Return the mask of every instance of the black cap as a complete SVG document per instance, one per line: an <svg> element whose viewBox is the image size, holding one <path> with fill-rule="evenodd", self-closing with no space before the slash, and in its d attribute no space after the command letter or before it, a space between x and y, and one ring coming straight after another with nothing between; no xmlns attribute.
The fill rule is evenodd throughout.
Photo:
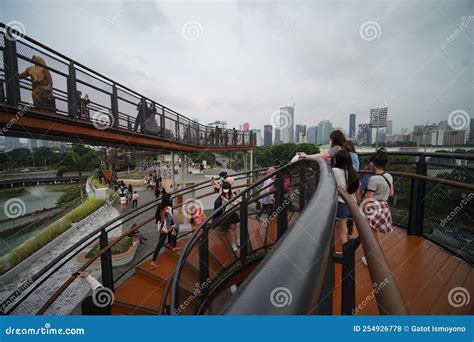
<svg viewBox="0 0 474 342"><path fill-rule="evenodd" d="M223 171L219 173L219 176L223 178L226 178L228 176L227 172Z"/></svg>

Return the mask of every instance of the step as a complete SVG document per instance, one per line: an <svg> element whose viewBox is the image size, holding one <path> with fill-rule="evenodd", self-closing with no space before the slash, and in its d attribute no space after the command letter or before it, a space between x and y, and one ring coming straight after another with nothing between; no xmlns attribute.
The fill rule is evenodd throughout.
<svg viewBox="0 0 474 342"><path fill-rule="evenodd" d="M231 245L227 239L225 234L216 229L210 229L208 235L209 245L209 249L212 254L222 266L222 267L226 268L230 266L237 261L237 256L233 253Z"/></svg>
<svg viewBox="0 0 474 342"><path fill-rule="evenodd" d="M250 242L251 242L252 250L254 251L261 248L265 245L265 227L263 227L263 223L259 222L254 216L250 217L249 218L248 223L248 227Z"/></svg>
<svg viewBox="0 0 474 342"><path fill-rule="evenodd" d="M151 310L158 312L160 308L161 299L163 292L162 288L154 283L147 280L139 276L135 275L130 277L115 290L115 302L120 303L124 303L132 307L141 308Z"/></svg>

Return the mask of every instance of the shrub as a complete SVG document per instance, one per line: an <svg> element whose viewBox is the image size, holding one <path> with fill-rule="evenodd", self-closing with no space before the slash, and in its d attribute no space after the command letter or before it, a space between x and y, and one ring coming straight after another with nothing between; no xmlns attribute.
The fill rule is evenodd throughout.
<svg viewBox="0 0 474 342"><path fill-rule="evenodd" d="M72 186L69 186L56 202L56 206L61 206L76 199L80 197L80 187L76 185Z"/></svg>
<svg viewBox="0 0 474 342"><path fill-rule="evenodd" d="M120 254L125 252L132 246L133 240L131 237L125 237L120 241L115 244L111 249L112 253L112 255ZM92 258L98 254L100 250L100 247L101 246L97 245L89 251L86 255L86 258L90 259L91 258Z"/></svg>
<svg viewBox="0 0 474 342"><path fill-rule="evenodd" d="M42 230L35 236L14 249L9 256L8 260L9 262L9 266L12 267L16 265L53 240L70 228L72 223L78 222L86 217L99 208L106 202L95 198L90 198L84 202L78 207L74 209L66 215L60 220L53 223Z"/></svg>

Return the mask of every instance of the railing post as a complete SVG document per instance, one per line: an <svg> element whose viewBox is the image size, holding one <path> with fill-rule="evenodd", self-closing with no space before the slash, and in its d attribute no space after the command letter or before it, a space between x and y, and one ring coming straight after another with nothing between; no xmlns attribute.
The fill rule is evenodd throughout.
<svg viewBox="0 0 474 342"><path fill-rule="evenodd" d="M276 185L277 189L276 196L276 201L275 210L277 214L277 240L286 232L288 225L287 212L284 195L284 176L282 171L277 173Z"/></svg>
<svg viewBox="0 0 474 342"><path fill-rule="evenodd" d="M115 127L119 127L119 116L118 97L118 93L116 83L114 82L112 86L111 106L111 111L113 119L113 126Z"/></svg>
<svg viewBox="0 0 474 342"><path fill-rule="evenodd" d="M162 108L162 114L160 119L161 133L164 138L166 133L165 122L165 110L163 106Z"/></svg>
<svg viewBox="0 0 474 342"><path fill-rule="evenodd" d="M408 235L416 235L421 236L423 235L424 215L424 203L426 191L426 182L416 179L412 179L411 182L410 198L409 213L408 226L407 231ZM420 156L416 164L416 174L427 175L427 168L426 161L424 156Z"/></svg>
<svg viewBox="0 0 474 342"><path fill-rule="evenodd" d="M79 100L77 92L76 75L76 69L73 61L69 62L68 71L67 88L68 108L68 113L71 117L76 118L80 117L78 109L78 100Z"/></svg>
<svg viewBox="0 0 474 342"><path fill-rule="evenodd" d="M6 33L4 36L4 48L5 78L6 94L6 98L9 103L15 107L17 107L21 99L19 79L18 76L18 67L16 39L8 39ZM5 29L9 37L13 37L14 34L8 26Z"/></svg>
<svg viewBox="0 0 474 342"><path fill-rule="evenodd" d="M200 284L206 283L209 276L209 252L208 233L209 225L206 225L202 230L199 243L199 280Z"/></svg>
<svg viewBox="0 0 474 342"><path fill-rule="evenodd" d="M361 242L357 239L351 239L342 246L342 284L341 289L342 293L341 296L341 311L342 315L353 315L355 310L355 252Z"/></svg>
<svg viewBox="0 0 474 342"><path fill-rule="evenodd" d="M180 141L181 140L180 131L179 118L179 114L177 115L176 116L175 129L176 131L177 141Z"/></svg>
<svg viewBox="0 0 474 342"><path fill-rule="evenodd" d="M249 252L248 248L250 241L249 242L248 225L248 212L247 193L244 192L242 195L242 200L240 204L240 260L244 263Z"/></svg>
<svg viewBox="0 0 474 342"><path fill-rule="evenodd" d="M112 290L114 290L113 274L112 261L112 256L111 249L108 249L101 257L102 282L103 286ZM106 248L108 244L108 236L106 230L102 229L100 234L99 245L100 249Z"/></svg>

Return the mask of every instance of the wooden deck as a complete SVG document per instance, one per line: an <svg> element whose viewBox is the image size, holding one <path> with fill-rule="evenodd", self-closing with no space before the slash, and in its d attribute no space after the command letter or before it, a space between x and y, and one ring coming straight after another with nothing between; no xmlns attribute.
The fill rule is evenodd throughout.
<svg viewBox="0 0 474 342"><path fill-rule="evenodd" d="M474 314L474 269L466 262L457 258L440 247L421 237L407 235L403 229L397 229L388 235L380 234L379 241L390 267L396 278L402 295L407 305L409 314L416 315L465 315ZM372 283L367 267L360 261L364 251L360 245L356 253L356 307L361 304L361 308L357 311L357 315L379 315L377 304L372 292ZM449 304L448 297L449 292L455 287L463 287L470 295L470 300L467 304L457 308ZM333 299L333 306L334 314L340 315L341 311L341 265L337 264L335 277L336 287Z"/></svg>

